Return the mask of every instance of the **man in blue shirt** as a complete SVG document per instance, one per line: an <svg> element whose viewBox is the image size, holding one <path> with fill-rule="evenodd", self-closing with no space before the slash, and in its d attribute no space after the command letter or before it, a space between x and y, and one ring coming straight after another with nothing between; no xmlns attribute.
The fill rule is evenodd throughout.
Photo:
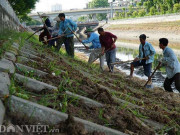
<svg viewBox="0 0 180 135"><path fill-rule="evenodd" d="M146 36L147 35L143 34L139 36L140 42L141 43L139 47L139 55L133 60L135 61L131 63L131 68L130 77L134 76L133 75L134 67L143 66L144 70L144 73L148 78L149 79L151 72L152 67L152 63L154 60L155 50L151 44L146 41ZM142 60L139 59L144 59ZM151 84L151 79L150 82Z"/></svg>
<svg viewBox="0 0 180 135"><path fill-rule="evenodd" d="M59 32L58 35L63 37L59 39L58 38L57 45L57 50L58 52L64 42L66 50L66 51L69 56L74 57L74 36L72 32L73 31L75 32L77 28L77 24L71 20L69 19L65 19L65 14L63 13L61 13L58 15L61 21L60 24L59 28ZM63 36L65 33L66 36ZM66 35L67 33L68 35Z"/></svg>
<svg viewBox="0 0 180 135"><path fill-rule="evenodd" d="M167 91L171 92L173 91L171 87L172 83L175 82L175 86L176 88L180 93L180 64L175 54L172 49L168 47L168 39L164 38L160 38L162 39L159 39L159 46L163 51L163 56L164 56L162 60L161 61L161 65L166 67L166 70L167 76L164 82L164 89Z"/></svg>
<svg viewBox="0 0 180 135"><path fill-rule="evenodd" d="M92 45L90 47L86 46L86 49L94 49L94 50L90 55L89 60L95 56L99 55L101 52L101 45L99 39L99 35L94 32L93 29L89 28L85 31L85 34L87 34L88 38L87 40L82 40L81 42L85 44L88 43L92 43ZM100 58L100 68L102 72L104 69L104 56L103 54Z"/></svg>

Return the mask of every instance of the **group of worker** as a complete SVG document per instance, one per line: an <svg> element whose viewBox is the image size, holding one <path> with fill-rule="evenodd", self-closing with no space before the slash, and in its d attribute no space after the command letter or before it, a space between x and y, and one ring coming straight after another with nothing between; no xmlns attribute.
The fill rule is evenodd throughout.
<svg viewBox="0 0 180 135"><path fill-rule="evenodd" d="M99 54L100 60L100 67L101 71L104 71L104 53L105 55L109 72L113 72L114 70L114 66L113 64L116 60L116 47L115 43L117 39L117 36L109 32L103 31L105 30L101 27L97 29L99 34L99 36L93 29L89 28L84 31L88 38L84 40L79 39L80 42L84 44L91 43L93 44L89 47L90 46L85 46L86 49L93 49L92 53L89 55L92 56L96 54ZM74 57L74 32L75 32L77 28L77 24L71 20L65 18L65 14L64 13L60 13L55 19L58 23L53 27L52 27L48 18L46 15L42 16L45 19L44 22L46 26L44 26L44 31L40 34L39 39L39 40L44 42L44 36L46 35L48 40L49 39L56 37L60 37L56 39L56 43L57 43L55 47L58 52L62 45L64 43L66 51L69 56ZM160 67L165 65L166 69L167 76L164 82L164 89L167 91L172 92L173 90L171 86L173 82L175 82L175 86L178 91L180 92L180 64L177 57L176 56L172 49L168 47L168 39L164 38L160 38L162 39L159 39L159 46L163 51L163 57L160 61L159 59L159 64L157 68L161 68ZM136 67L143 66L144 72L151 84L151 76L152 64L154 61L155 50L152 45L148 42L146 40L146 35L142 33L139 37L140 43L139 50L139 54L134 60L131 64L131 69L129 79L133 76L134 67ZM48 46L50 46L54 45L55 40L51 40L48 42Z"/></svg>

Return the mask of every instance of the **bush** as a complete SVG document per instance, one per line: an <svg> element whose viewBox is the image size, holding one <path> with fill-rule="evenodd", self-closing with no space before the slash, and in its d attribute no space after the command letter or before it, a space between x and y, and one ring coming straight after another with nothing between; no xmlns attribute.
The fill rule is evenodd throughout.
<svg viewBox="0 0 180 135"><path fill-rule="evenodd" d="M156 10L155 7L151 7L150 10L149 14L151 15L155 15L156 14Z"/></svg>
<svg viewBox="0 0 180 135"><path fill-rule="evenodd" d="M127 12L127 17L131 17L132 16L132 12Z"/></svg>
<svg viewBox="0 0 180 135"><path fill-rule="evenodd" d="M180 10L180 4L179 3L175 3L177 4L174 4L173 9L174 12L179 12Z"/></svg>
<svg viewBox="0 0 180 135"><path fill-rule="evenodd" d="M146 13L144 9L143 9L139 11L138 14L139 17L142 17L146 15Z"/></svg>
<svg viewBox="0 0 180 135"><path fill-rule="evenodd" d="M137 17L138 16L138 12L136 11L135 11L132 13L132 17Z"/></svg>

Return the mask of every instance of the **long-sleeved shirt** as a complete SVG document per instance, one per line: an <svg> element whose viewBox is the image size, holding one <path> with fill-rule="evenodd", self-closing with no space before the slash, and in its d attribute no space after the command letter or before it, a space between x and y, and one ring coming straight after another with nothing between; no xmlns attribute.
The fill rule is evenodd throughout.
<svg viewBox="0 0 180 135"><path fill-rule="evenodd" d="M76 31L77 27L77 24L71 20L69 19L65 19L65 20L60 22L60 27L58 35L67 34L71 34L66 36L67 37L71 37L74 35L69 33L73 33L71 31L72 30L72 31ZM71 29L71 30L70 29L69 31L69 27Z"/></svg>
<svg viewBox="0 0 180 135"><path fill-rule="evenodd" d="M43 30L46 32L48 32L48 30L46 28L47 25L47 28L53 27L51 25L50 19L49 21L49 18L43 18L44 23L45 23L43 27L43 28L40 29L40 31ZM45 27L45 25L46 25L46 26Z"/></svg>
<svg viewBox="0 0 180 135"><path fill-rule="evenodd" d="M172 49L168 47L166 47L163 51L163 56L164 56L162 60L162 64L165 65L166 69L166 71L168 79L171 79L176 73L180 73L180 64L177 57L176 56Z"/></svg>
<svg viewBox="0 0 180 135"><path fill-rule="evenodd" d="M148 57L150 58L147 60L146 59L146 64L152 63L154 60L154 56L156 52L155 51L155 50L151 44L146 41L144 46L141 44L140 43L139 50L139 55L136 57L141 58L143 58L143 56ZM144 49L144 54L143 51L143 47Z"/></svg>
<svg viewBox="0 0 180 135"><path fill-rule="evenodd" d="M93 32L89 34L91 35L90 36L87 40L83 40L82 43L91 43L92 41L92 46L91 44L90 49L97 48L101 48L101 45L99 39L99 35Z"/></svg>
<svg viewBox="0 0 180 135"><path fill-rule="evenodd" d="M44 21L47 27L52 27L51 24L50 20L48 19L50 18L46 18L45 21Z"/></svg>
<svg viewBox="0 0 180 135"><path fill-rule="evenodd" d="M116 48L115 43L114 45L113 42L113 38L117 38L118 37L109 32L105 32L105 35L102 36L102 35L99 36L100 42L102 47L105 47L105 51L107 51L108 49L108 51L112 50ZM112 43L113 45L113 46L111 49Z"/></svg>

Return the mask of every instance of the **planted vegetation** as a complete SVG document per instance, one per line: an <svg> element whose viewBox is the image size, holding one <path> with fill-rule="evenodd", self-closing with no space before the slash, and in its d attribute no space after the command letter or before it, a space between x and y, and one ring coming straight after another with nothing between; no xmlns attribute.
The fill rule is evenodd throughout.
<svg viewBox="0 0 180 135"><path fill-rule="evenodd" d="M137 79L131 80L126 79L124 74L117 70L112 74L106 71L103 73L99 71L99 66L95 64L89 65L84 61L79 60L78 57L71 58L66 55L63 49L58 53L52 48L46 48L45 46L38 43L35 37L26 43L22 37L21 43L25 44L21 48L23 52L18 58L16 62L42 71L48 73L46 76L39 76L35 74L35 70L28 70L16 66L16 73L48 84L53 86L57 89L48 90L44 89L38 92L24 86L24 84L15 79L14 75L11 76L10 94L42 105L56 110L62 112L67 113L73 116L102 125L128 134L145 134L149 135L157 133L162 134L167 133L178 134L180 129L180 103L179 105L180 98L178 94L164 92L161 88L157 88L153 91L144 88L143 86L145 82ZM76 96L71 96L66 92L71 92L92 100L102 104L103 106L98 107L93 105L87 104L85 100ZM21 57L26 57L23 53L28 53L35 52L37 57L23 61ZM75 130L80 132L80 126ZM72 119L69 123L70 124L74 123ZM152 122L162 125L157 127L158 126ZM29 120L23 120L28 124ZM61 130L63 133L68 131ZM28 81L28 79L24 79L24 81ZM62 124L58 127L61 128ZM74 131L70 133L76 133Z"/></svg>

